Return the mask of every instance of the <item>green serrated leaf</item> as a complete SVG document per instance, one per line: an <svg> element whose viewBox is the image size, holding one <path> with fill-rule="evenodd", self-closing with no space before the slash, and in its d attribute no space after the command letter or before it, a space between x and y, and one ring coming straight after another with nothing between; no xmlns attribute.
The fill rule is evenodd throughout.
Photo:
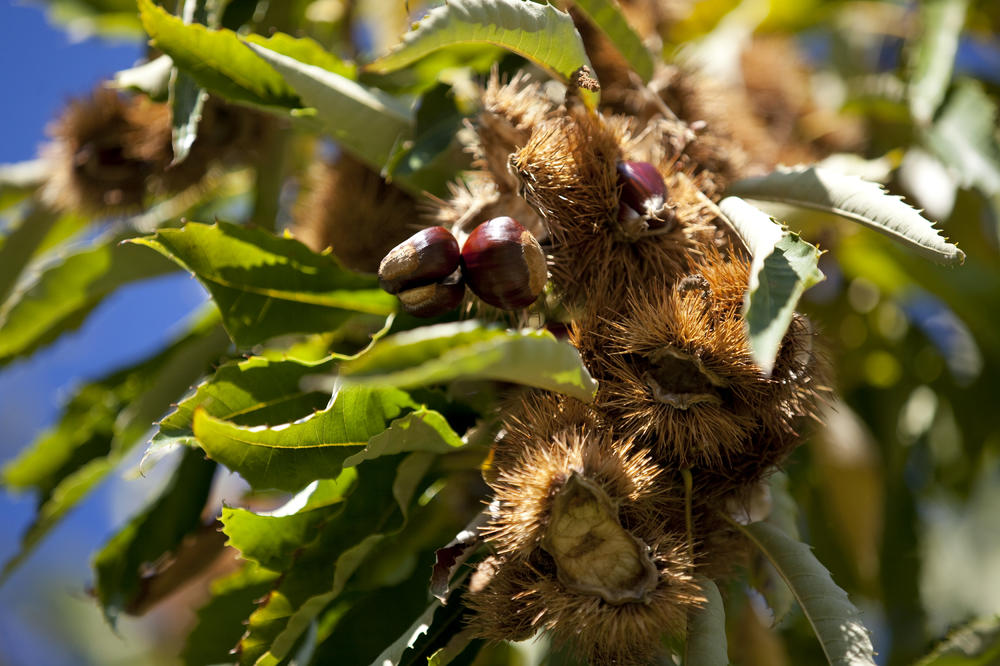
<svg viewBox="0 0 1000 666"><path fill-rule="evenodd" d="M332 358L314 363L292 359L273 360L263 357L252 357L241 361L232 361L219 367L214 374L181 401L173 411L160 421L159 429L153 440L153 447L164 447L172 444L195 445L192 424L195 409L202 408L209 416L247 426L272 425L287 423L306 416L325 407L329 401L329 393L316 390L302 381L309 376L332 373L336 361Z"/></svg>
<svg viewBox="0 0 1000 666"><path fill-rule="evenodd" d="M960 184L964 187L974 187L990 198L1000 192L1000 138L997 131L998 108L994 98L987 94L980 82L969 79L963 79L958 82L931 126L923 134L924 141L937 156L958 175Z"/></svg>
<svg viewBox="0 0 1000 666"><path fill-rule="evenodd" d="M9 294L14 287L24 268L35 254L58 221L60 216L56 212L41 206L33 206L4 238L0 250L0 304L3 304Z"/></svg>
<svg viewBox="0 0 1000 666"><path fill-rule="evenodd" d="M317 333L334 330L354 312L388 315L396 308L395 298L378 288L375 279L353 273L341 267L331 255L314 253L296 239L276 237L265 231L244 228L221 222L214 225L189 223L178 229L162 229L153 235L129 241L153 248L195 275L210 292L223 317L223 323L236 344L243 347L259 343L279 335L294 333Z"/></svg>
<svg viewBox="0 0 1000 666"><path fill-rule="evenodd" d="M227 29L211 30L196 24L189 25L158 7L150 0L138 0L141 20L154 45L170 56L177 67L191 75L199 85L233 101L268 107L279 107L283 109L297 109L303 107L299 97L277 72L259 61L235 32ZM270 38L253 35L246 37L247 41L263 45L269 49L348 76L353 70L309 38L298 39L280 33Z"/></svg>
<svg viewBox="0 0 1000 666"><path fill-rule="evenodd" d="M174 362L165 364L158 374L155 382L118 414L115 422L113 448L118 449L128 447L147 433L156 419L161 417L170 405L201 376L208 365L223 355L230 346L229 339L214 313L210 313L198 325L193 335L202 337L194 339L188 344L187 356L194 360L186 363L183 357L176 358Z"/></svg>
<svg viewBox="0 0 1000 666"><path fill-rule="evenodd" d="M886 193L877 183L815 167L780 168L768 175L740 180L730 185L726 194L754 199L771 201L819 210L841 216L878 231L936 261L950 265L964 262L965 254L939 234L931 221L923 217L900 198Z"/></svg>
<svg viewBox="0 0 1000 666"><path fill-rule="evenodd" d="M228 345L228 340L217 325L200 325L197 329L152 358L82 389L66 409L60 423L4 467L2 477L4 485L18 490L37 489L40 494L37 515L22 537L20 550L5 564L0 580L10 575L61 519L107 476L138 441L152 420L165 411L170 401L183 392ZM144 419L145 427L136 427Z"/></svg>
<svg viewBox="0 0 1000 666"><path fill-rule="evenodd" d="M406 388L447 382L459 378L474 378L508 381L562 393L588 402L592 400L598 386L584 366L576 349L545 331L509 331L472 321L428 326L387 337L379 341L368 352L342 364L341 377L348 383Z"/></svg>
<svg viewBox="0 0 1000 666"><path fill-rule="evenodd" d="M224 30L212 31L201 25L187 25L179 18L172 16L149 0L137 0L143 27L151 38L152 44L171 57L176 66L189 74L201 85L233 101L250 103L255 105L294 108L301 106L299 98L277 73L268 67L261 67L259 62L232 31Z"/></svg>
<svg viewBox="0 0 1000 666"><path fill-rule="evenodd" d="M80 325L89 313L106 296L125 284L161 275L176 270L173 265L158 258L151 260L148 254L133 247L119 245L118 238L104 238L88 248L58 258L42 269L35 280L11 296L0 308L0 365L15 357L28 354L55 339L63 333Z"/></svg>
<svg viewBox="0 0 1000 666"><path fill-rule="evenodd" d="M316 109L317 116L329 133L352 154L377 169L381 169L388 160L394 145L411 132L413 120L411 111L405 104L376 88L368 88L338 74L282 54L258 44L249 44L250 49L281 74L307 105Z"/></svg>
<svg viewBox="0 0 1000 666"><path fill-rule="evenodd" d="M463 446L464 442L439 412L421 407L392 422L385 431L372 437L365 448L344 461L345 467L357 465L366 460L404 452L423 451L434 453L448 453Z"/></svg>
<svg viewBox="0 0 1000 666"><path fill-rule="evenodd" d="M705 605L691 614L685 646L684 666L728 666L729 662L727 646L724 603L717 586L713 581L702 576L698 576L697 581L706 600Z"/></svg>
<svg viewBox="0 0 1000 666"><path fill-rule="evenodd" d="M90 460L108 453L114 444L124 447L128 446L126 434L135 432L129 425L132 416L147 417L146 428L158 414L148 415L153 409L151 396L160 396L158 408L162 414L172 397L162 394L173 391L175 396L184 390L192 377L197 377L205 366L226 348L228 341L218 325L210 320L199 322L192 331L156 355L77 389L76 394L63 409L59 422L40 436L34 443L5 465L0 475L3 484L18 491L34 489L46 495L59 485L65 475ZM173 376L186 368L182 376Z"/></svg>
<svg viewBox="0 0 1000 666"><path fill-rule="evenodd" d="M206 460L200 451L187 450L168 485L156 500L136 516L99 551L94 560L95 578L94 593L109 621L113 623L118 614L134 604L141 591L144 567L176 549L184 537L201 525L201 514L209 495L216 465Z"/></svg>
<svg viewBox="0 0 1000 666"><path fill-rule="evenodd" d="M173 68L168 84L168 102L171 108L172 134L171 140L173 156L171 166L181 163L185 160L197 138L198 126L201 120L203 109L208 97L208 92L198 84L193 77L177 68ZM181 18L185 24L200 24L213 28L218 27L218 3L211 3L216 11L209 11L207 0L184 0L180 8Z"/></svg>
<svg viewBox="0 0 1000 666"><path fill-rule="evenodd" d="M298 38L279 31L268 37L257 34L251 34L240 37L245 41L293 59L304 64L315 66L350 80L356 80L358 73L357 68L354 64L343 60L325 49L315 40L308 38Z"/></svg>
<svg viewBox="0 0 1000 666"><path fill-rule="evenodd" d="M768 479L771 501L771 511L765 520L786 535L793 539L799 539L799 531L797 523L798 507L788 488L788 476L783 472L777 471ZM765 572L763 583L758 589L763 595L772 613L771 627L779 625L791 610L794 604L794 596L769 563L764 565Z"/></svg>
<svg viewBox="0 0 1000 666"><path fill-rule="evenodd" d="M796 304L805 290L823 280L824 276L817 266L820 253L816 247L804 241L796 234L785 234L775 245L773 252L765 259L761 270L757 277L759 284L757 289L748 293L744 314L748 327L755 359L766 373L770 373L782 339L793 317Z"/></svg>
<svg viewBox="0 0 1000 666"><path fill-rule="evenodd" d="M237 472L255 488L277 488L296 492L313 480L338 477L347 458L363 451L373 437L385 431L391 421L402 416L404 412L419 407L407 393L394 388L372 388L353 386L339 390L329 408L302 420L273 428L243 427L211 417L203 410L195 411L193 429L198 443L210 457ZM442 443L441 450L447 450L447 443Z"/></svg>
<svg viewBox="0 0 1000 666"><path fill-rule="evenodd" d="M421 96L416 114L412 141L405 142L397 153L392 155L384 170L388 179L395 181L403 181L422 190L446 196L447 184L459 176L460 172L470 168L468 155L457 138L466 120L456 103L452 86L444 84L438 84L428 90Z"/></svg>
<svg viewBox="0 0 1000 666"><path fill-rule="evenodd" d="M48 17L53 23L71 28L77 38L82 39L96 34L103 37L133 40L141 34L141 28L135 10L135 2L131 0L48 0Z"/></svg>
<svg viewBox="0 0 1000 666"><path fill-rule="evenodd" d="M404 69L384 74L378 74L363 70L359 74L359 80L396 95L417 95L441 83L448 83L442 80L442 74L459 70L468 70L471 74L484 76L488 74L491 68L510 54L505 50L495 46L471 43L451 47L437 51L428 55Z"/></svg>
<svg viewBox="0 0 1000 666"><path fill-rule="evenodd" d="M339 597L316 621L318 646L312 658L312 663L368 664L403 633L426 607L428 572L436 558L436 549L461 529L465 510L456 511L456 503L469 496L464 481L442 477L428 485L428 490L434 489L432 498L425 493L412 511L404 529L383 541L358 570ZM442 470L451 463L442 460L435 464L434 470ZM371 617L379 617L378 623L372 623ZM460 567L463 574L470 570L466 567ZM476 507L468 505L467 510L474 511Z"/></svg>
<svg viewBox="0 0 1000 666"><path fill-rule="evenodd" d="M1000 614L992 617L978 619L954 631L929 655L918 662L915 666L989 666L1000 663Z"/></svg>
<svg viewBox="0 0 1000 666"><path fill-rule="evenodd" d="M911 70L908 92L911 113L918 122L928 124L943 100L951 79L961 31L963 27L968 6L968 0L926 0L919 5L920 34L910 47L909 65Z"/></svg>
<svg viewBox="0 0 1000 666"><path fill-rule="evenodd" d="M466 647L471 640L471 636L462 632L470 611L463 605L460 592L455 594L447 605L436 599L426 609L398 639L391 644L372 662L371 666L406 666L446 664ZM449 644L449 638L458 638L455 644Z"/></svg>
<svg viewBox="0 0 1000 666"><path fill-rule="evenodd" d="M613 0L574 0L573 5L583 12L607 37L613 46L644 82L648 83L653 74L653 58L639 36L628 23L618 6Z"/></svg>
<svg viewBox="0 0 1000 666"><path fill-rule="evenodd" d="M228 576L213 581L211 587L211 599L198 610L196 624L188 636L180 656L184 666L205 666L233 662L231 651L238 643L244 631L243 623L253 612L257 603L274 585L280 574L259 567L249 561L242 569Z"/></svg>
<svg viewBox="0 0 1000 666"><path fill-rule="evenodd" d="M419 615L411 626L394 642L383 651L373 663L382 666L390 665L397 666L401 663L403 654L414 647L419 638L428 632L438 610L443 606L439 600L435 600Z"/></svg>
<svg viewBox="0 0 1000 666"><path fill-rule="evenodd" d="M746 293L743 313L754 360L765 374L770 374L782 340L792 320L798 300L806 289L825 278L817 266L820 253L816 247L804 241L796 234L789 232L764 213L736 197L727 197L718 205L752 255L748 288Z"/></svg>
<svg viewBox="0 0 1000 666"><path fill-rule="evenodd" d="M339 612L329 636L319 635L321 641L312 659L315 664L337 663L366 665L409 626L415 616L419 615L426 603L425 599L427 582L425 562L419 562L407 581L390 587L381 587L367 593L353 592L356 586L352 583L341 595L341 601L333 603ZM328 611L318 620L321 626L333 621L331 615L337 611ZM411 529L418 517L414 516L409 523L407 529ZM378 617L379 622L372 622L371 617ZM340 609L341 604L349 607L344 610ZM369 569L370 563L366 563L364 569Z"/></svg>
<svg viewBox="0 0 1000 666"><path fill-rule="evenodd" d="M351 576L380 543L403 528L418 485L430 466L433 456L425 453L414 453L399 461L397 456L367 462L358 468L359 479L355 490L347 499L343 512L325 524L313 540L302 547L294 563L257 611L250 618L246 633L238 648L240 665L275 666L290 654L298 640L318 614L340 595Z"/></svg>
<svg viewBox="0 0 1000 666"><path fill-rule="evenodd" d="M176 69L170 81L168 97L172 115L172 144L173 158L171 165L179 164L186 159L197 137L197 132L208 93L190 76Z"/></svg>
<svg viewBox="0 0 1000 666"><path fill-rule="evenodd" d="M835 584L826 568L816 559L807 545L792 539L773 526L759 521L746 526L730 521L732 525L746 536L772 564L792 591L819 641L828 662L832 665L855 666L867 665L874 666L874 652L869 632L860 619L860 613L850 601L846 593Z"/></svg>
<svg viewBox="0 0 1000 666"><path fill-rule="evenodd" d="M431 9L403 39L402 43L388 53L366 66L367 70L374 72L387 72L402 68L439 49L458 44L474 42L494 44L528 58L566 82L581 65L592 69L581 39L568 13L560 11L551 5L519 0L450 0L443 5ZM596 94L583 91L590 103L596 104Z"/></svg>
<svg viewBox="0 0 1000 666"><path fill-rule="evenodd" d="M310 485L279 511L262 514L243 509L224 507L221 518L224 532L229 539L227 545L239 550L242 558L253 561L265 568L276 571L284 571L291 567L298 548L311 541L323 524L336 517L343 509L343 499L353 492L357 477L357 469L346 469L335 479L328 479ZM300 505L304 508L295 510Z"/></svg>

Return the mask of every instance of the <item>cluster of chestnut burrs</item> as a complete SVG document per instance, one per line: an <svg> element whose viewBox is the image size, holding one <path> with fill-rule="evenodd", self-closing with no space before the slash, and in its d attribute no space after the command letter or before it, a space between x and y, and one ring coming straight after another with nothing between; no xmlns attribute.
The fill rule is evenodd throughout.
<svg viewBox="0 0 1000 666"><path fill-rule="evenodd" d="M469 234L461 248L454 234L441 226L425 228L393 248L381 262L378 273L380 288L398 297L404 311L418 317L436 317L458 307L465 295L466 285L485 303L504 310L516 310L528 307L538 298L548 280L545 253L535 236L511 216L499 216L481 223ZM618 184L621 195L618 220L624 235L635 237L651 231L669 231L669 210L666 204L666 187L657 169L647 162L622 161L617 164Z"/></svg>

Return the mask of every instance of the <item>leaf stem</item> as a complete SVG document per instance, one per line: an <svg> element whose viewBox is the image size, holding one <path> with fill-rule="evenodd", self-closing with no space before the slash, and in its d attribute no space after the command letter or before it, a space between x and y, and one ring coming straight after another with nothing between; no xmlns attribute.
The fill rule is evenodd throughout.
<svg viewBox="0 0 1000 666"><path fill-rule="evenodd" d="M694 566L693 524L692 515L692 505L693 477L690 468L685 468L681 470L684 486L685 518L688 554L690 561L690 565L693 572Z"/></svg>
<svg viewBox="0 0 1000 666"><path fill-rule="evenodd" d="M256 166L256 182L252 213L250 222L259 228L275 231L277 227L277 220L280 210L280 200L281 190L284 184L288 158L288 145L292 130L288 127L280 127L267 141L261 152L260 158Z"/></svg>

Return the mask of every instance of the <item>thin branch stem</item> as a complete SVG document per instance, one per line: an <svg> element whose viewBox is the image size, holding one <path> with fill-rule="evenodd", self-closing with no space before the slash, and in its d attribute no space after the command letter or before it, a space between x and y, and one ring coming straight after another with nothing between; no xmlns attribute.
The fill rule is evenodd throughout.
<svg viewBox="0 0 1000 666"><path fill-rule="evenodd" d="M256 180L251 223L258 227L272 231L276 230L278 213L280 209L280 194L285 181L288 158L288 146L292 133L292 128L283 127L276 130L263 148L256 169Z"/></svg>
<svg viewBox="0 0 1000 666"><path fill-rule="evenodd" d="M692 503L693 477L690 468L683 468L681 472L684 484L685 519L687 538L688 553L692 569L694 568L693 520L692 519Z"/></svg>
<svg viewBox="0 0 1000 666"><path fill-rule="evenodd" d="M682 468L681 473L684 485L684 498L685 520L688 553L691 570L693 575L694 569L694 553L692 507L693 477L690 468ZM685 638L682 659L683 664L688 664L688 652L689 642L687 639L685 629ZM690 613L687 618L690 619Z"/></svg>

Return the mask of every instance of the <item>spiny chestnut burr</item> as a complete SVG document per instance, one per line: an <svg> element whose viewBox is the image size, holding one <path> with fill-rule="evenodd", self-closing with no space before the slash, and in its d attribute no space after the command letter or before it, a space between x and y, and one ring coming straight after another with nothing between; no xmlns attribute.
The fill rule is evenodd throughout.
<svg viewBox="0 0 1000 666"><path fill-rule="evenodd" d="M460 263L460 252L458 243L454 236L444 228L439 226L421 230L391 250L382 261L379 267L378 276L380 287L386 291L395 294L402 291L440 281L454 273Z"/></svg>
<svg viewBox="0 0 1000 666"><path fill-rule="evenodd" d="M482 223L473 230L463 246L461 256L463 274L471 290L485 302L501 309L510 310L523 308L533 303L541 292L547 280L547 268L544 254L536 238L512 217L500 216Z"/></svg>
<svg viewBox="0 0 1000 666"><path fill-rule="evenodd" d="M444 280L403 290L396 294L404 310L410 314L419 317L435 317L445 313L457 307L464 297L465 287L460 270L456 270Z"/></svg>
<svg viewBox="0 0 1000 666"><path fill-rule="evenodd" d="M666 203L666 187L662 177L656 167L647 162L629 161L621 161L617 163L618 184L621 190L619 213L618 219L627 235L637 235L649 229L657 229L662 227L669 221Z"/></svg>

